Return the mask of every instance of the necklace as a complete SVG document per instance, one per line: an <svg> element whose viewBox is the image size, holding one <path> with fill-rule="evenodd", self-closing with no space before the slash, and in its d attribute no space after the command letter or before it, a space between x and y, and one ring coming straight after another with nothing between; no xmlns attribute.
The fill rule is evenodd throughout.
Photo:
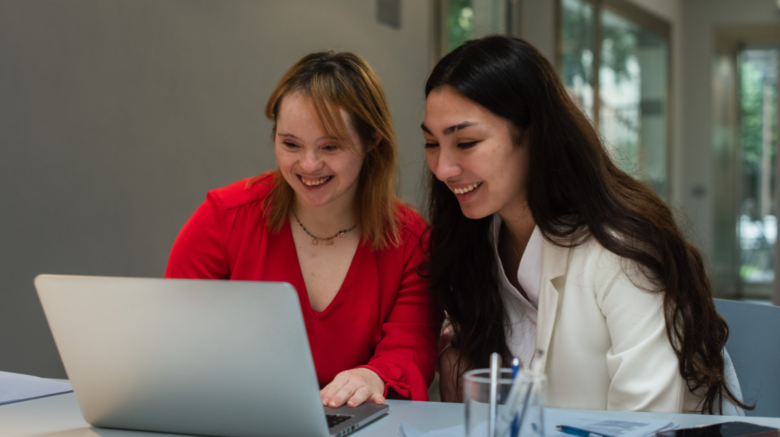
<svg viewBox="0 0 780 437"><path fill-rule="evenodd" d="M300 221L296 213L293 210L293 214L296 220L299 225L312 239L312 245L318 245L320 241L325 241L325 245L333 245L334 243L333 239L337 237L345 238L347 233L356 228L356 224L349 228L339 231L335 234L330 237L324 238L316 236L310 233Z"/></svg>

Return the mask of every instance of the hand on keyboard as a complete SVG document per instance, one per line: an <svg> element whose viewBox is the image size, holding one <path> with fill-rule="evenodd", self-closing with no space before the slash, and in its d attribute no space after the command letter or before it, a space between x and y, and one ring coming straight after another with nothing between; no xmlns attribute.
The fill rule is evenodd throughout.
<svg viewBox="0 0 780 437"><path fill-rule="evenodd" d="M385 400L383 396L385 386L384 382L377 374L370 370L365 368L358 368L345 371L338 374L331 383L322 389L320 393L322 399L323 405L334 408L342 406L345 402L349 407L355 407L367 401L378 404L384 404Z"/></svg>

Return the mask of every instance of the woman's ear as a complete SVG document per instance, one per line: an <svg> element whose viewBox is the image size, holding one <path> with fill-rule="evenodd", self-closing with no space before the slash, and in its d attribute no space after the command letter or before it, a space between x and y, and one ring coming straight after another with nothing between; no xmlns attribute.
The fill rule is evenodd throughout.
<svg viewBox="0 0 780 437"><path fill-rule="evenodd" d="M530 138L530 128L520 128L512 124L511 129L512 130L511 134L516 146L523 147L527 146Z"/></svg>
<svg viewBox="0 0 780 437"><path fill-rule="evenodd" d="M366 153L367 153L377 148L382 139L381 135L375 133L370 144L370 147L366 149Z"/></svg>

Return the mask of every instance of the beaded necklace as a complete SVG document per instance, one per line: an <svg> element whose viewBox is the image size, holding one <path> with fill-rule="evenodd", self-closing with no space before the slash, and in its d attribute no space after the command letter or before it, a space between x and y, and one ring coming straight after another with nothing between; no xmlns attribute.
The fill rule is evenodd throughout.
<svg viewBox="0 0 780 437"><path fill-rule="evenodd" d="M296 220L299 225L312 239L312 245L318 245L319 241L325 241L325 245L333 245L334 243L333 239L337 237L345 238L347 233L356 228L356 224L349 228L339 231L331 237L324 238L315 236L308 231L305 227L300 221L296 213L293 210L293 214Z"/></svg>

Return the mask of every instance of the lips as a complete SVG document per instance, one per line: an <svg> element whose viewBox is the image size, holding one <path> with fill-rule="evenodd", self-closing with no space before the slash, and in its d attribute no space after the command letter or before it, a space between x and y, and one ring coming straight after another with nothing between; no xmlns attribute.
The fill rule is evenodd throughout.
<svg viewBox="0 0 780 437"><path fill-rule="evenodd" d="M329 181L333 176L328 176L317 178L309 178L298 175L298 177L302 182L305 186L313 187L321 185Z"/></svg>
<svg viewBox="0 0 780 437"><path fill-rule="evenodd" d="M454 193L457 194L465 194L470 192L482 185L483 182L479 182L460 188L451 188Z"/></svg>

